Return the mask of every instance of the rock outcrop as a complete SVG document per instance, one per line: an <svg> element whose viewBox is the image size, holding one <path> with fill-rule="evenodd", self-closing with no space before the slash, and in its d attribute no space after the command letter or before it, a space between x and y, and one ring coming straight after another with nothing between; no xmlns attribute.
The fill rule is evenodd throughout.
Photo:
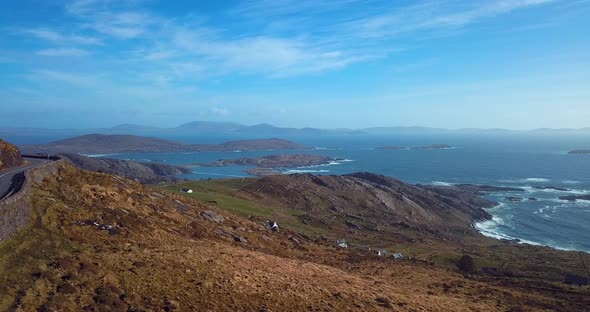
<svg viewBox="0 0 590 312"><path fill-rule="evenodd" d="M19 150L16 146L5 141L0 138L0 170L8 168L15 167L23 164L23 159Z"/></svg>
<svg viewBox="0 0 590 312"><path fill-rule="evenodd" d="M59 157L69 162L82 169L99 172L113 174L134 180L143 183L154 183L174 181L178 180L175 176L180 174L193 172L187 168L168 165L154 162L146 163L142 163L126 160L89 157L77 154L67 153L59 154Z"/></svg>
<svg viewBox="0 0 590 312"><path fill-rule="evenodd" d="M582 195L568 195L559 197L560 200L565 200L567 201L574 202L578 200L583 200L590 201L590 194L584 194Z"/></svg>

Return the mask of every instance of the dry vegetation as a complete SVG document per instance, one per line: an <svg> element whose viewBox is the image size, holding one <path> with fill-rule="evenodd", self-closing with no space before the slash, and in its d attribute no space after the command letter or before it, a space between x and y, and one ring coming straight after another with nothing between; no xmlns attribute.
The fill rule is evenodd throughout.
<svg viewBox="0 0 590 312"><path fill-rule="evenodd" d="M20 152L16 146L9 143L5 141L0 139L0 170L3 169L18 166L22 164L23 160Z"/></svg>
<svg viewBox="0 0 590 312"><path fill-rule="evenodd" d="M484 276L465 277L453 268L416 261L399 261L377 256L361 248L336 249L326 229L297 225L299 212L279 207L271 207L234 197L230 192L250 181L233 181L227 184L206 184L189 195L206 201L201 201L141 185L115 176L87 172L65 165L58 176L47 179L34 190L34 215L30 226L0 246L0 310L31 311L203 311L278 311L291 310L330 311L342 310L359 311L383 310L400 311L509 311L548 310L581 311L590 307L590 290L540 280ZM260 221L269 216L284 220L285 228L279 233L268 232Z"/></svg>

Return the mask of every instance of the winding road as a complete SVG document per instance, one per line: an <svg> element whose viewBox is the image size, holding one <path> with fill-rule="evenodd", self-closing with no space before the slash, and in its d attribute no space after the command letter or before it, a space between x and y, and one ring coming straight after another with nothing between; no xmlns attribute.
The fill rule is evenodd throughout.
<svg viewBox="0 0 590 312"><path fill-rule="evenodd" d="M14 190L13 184L15 176L26 171L27 170L32 169L48 162L52 160L47 159L29 158L25 157L24 160L28 161L26 164L15 168L11 168L0 170L0 200L8 197L18 191L18 189Z"/></svg>

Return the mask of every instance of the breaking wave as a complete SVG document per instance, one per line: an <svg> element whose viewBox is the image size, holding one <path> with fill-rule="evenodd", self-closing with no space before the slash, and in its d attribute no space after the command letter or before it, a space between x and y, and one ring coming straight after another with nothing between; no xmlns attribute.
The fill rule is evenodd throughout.
<svg viewBox="0 0 590 312"><path fill-rule="evenodd" d="M284 171L284 173L288 174L303 173L326 173L331 171L329 170L321 170L303 169L292 169Z"/></svg>
<svg viewBox="0 0 590 312"><path fill-rule="evenodd" d="M441 181L434 181L433 180L432 185L439 186L451 186L454 184L450 183Z"/></svg>
<svg viewBox="0 0 590 312"><path fill-rule="evenodd" d="M105 154L82 154L85 156L93 158L98 158L102 157L118 155L118 153L109 153Z"/></svg>

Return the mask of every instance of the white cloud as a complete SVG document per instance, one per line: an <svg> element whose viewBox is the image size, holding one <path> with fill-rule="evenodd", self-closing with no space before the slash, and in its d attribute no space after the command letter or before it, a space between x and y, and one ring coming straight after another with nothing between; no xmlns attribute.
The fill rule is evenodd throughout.
<svg viewBox="0 0 590 312"><path fill-rule="evenodd" d="M67 5L66 4L66 9L69 13L74 14L85 14L95 9L97 5L98 5L109 2L111 1L99 0L76 0Z"/></svg>
<svg viewBox="0 0 590 312"><path fill-rule="evenodd" d="M131 66L129 72L140 78L150 77L161 85L174 83L183 79L200 79L206 76L221 76L229 73L260 74L269 77L282 77L318 73L340 69L358 63L386 57L400 49L385 40L401 33L418 33L425 31L465 26L485 18L489 18L523 8L536 6L558 0L511 0L466 2L453 0L420 2L409 6L392 8L388 1L369 7L361 0L347 0L340 2L319 2L308 0L261 0L241 4L229 13L236 23L249 23L252 15L268 17L267 25L288 15L302 15L313 20L312 25L296 25L290 33L258 31L244 32L239 29L225 29L209 27L201 17L192 16L169 18L139 9L136 1L124 2L109 0L77 0L66 6L67 11L78 21L75 25L80 33L98 33L103 37L123 40L136 39L129 48L135 52L116 50L117 62ZM60 47L38 51L39 56L77 56L88 54L86 50L75 48L73 44L101 44L102 40L92 37L67 35L45 28L30 30L29 33L48 41L62 44L67 43L69 48ZM334 19L325 20L321 14L329 11L334 14ZM361 12L350 8L360 3L368 9Z"/></svg>
<svg viewBox="0 0 590 312"><path fill-rule="evenodd" d="M88 87L93 88L100 84L101 81L99 77L83 73L68 72L52 70L36 70L31 72L28 76L29 79L38 81L49 82L60 82L76 86Z"/></svg>
<svg viewBox="0 0 590 312"><path fill-rule="evenodd" d="M89 54L89 52L85 50L74 48L54 48L50 49L44 49L37 52L38 55L47 56L84 56Z"/></svg>
<svg viewBox="0 0 590 312"><path fill-rule="evenodd" d="M345 23L346 28L364 37L387 37L422 30L437 30L452 27L462 27L486 18L490 18L517 10L558 1L559 0L527 0L473 1L466 2L449 0L441 2L424 2L405 7L393 9L380 14L358 19L352 22Z"/></svg>
<svg viewBox="0 0 590 312"><path fill-rule="evenodd" d="M70 35L65 35L59 32L45 28L39 28L35 29L26 30L25 32L38 38L48 41L56 43L66 43L86 45L100 45L103 43L101 39L90 36Z"/></svg>
<svg viewBox="0 0 590 312"><path fill-rule="evenodd" d="M153 19L152 17L145 13L135 12L123 12L119 13L109 12L101 12L90 17L90 21L85 25L101 33L120 39L129 39L137 37L146 32Z"/></svg>
<svg viewBox="0 0 590 312"><path fill-rule="evenodd" d="M228 109L216 106L215 106L210 109L213 114L221 116L226 116L230 114L230 112Z"/></svg>
<svg viewBox="0 0 590 312"><path fill-rule="evenodd" d="M234 71L246 73L264 73L273 76L285 76L323 71L342 67L352 63L368 59L368 55L357 55L351 52L333 51L316 43L300 39L281 38L266 36L259 36L236 39L229 39L213 38L209 36L204 36L198 31L194 32L187 29L180 29L175 32L173 42L175 51L183 51L184 55L198 59L203 58L203 63L215 64L214 71Z"/></svg>

